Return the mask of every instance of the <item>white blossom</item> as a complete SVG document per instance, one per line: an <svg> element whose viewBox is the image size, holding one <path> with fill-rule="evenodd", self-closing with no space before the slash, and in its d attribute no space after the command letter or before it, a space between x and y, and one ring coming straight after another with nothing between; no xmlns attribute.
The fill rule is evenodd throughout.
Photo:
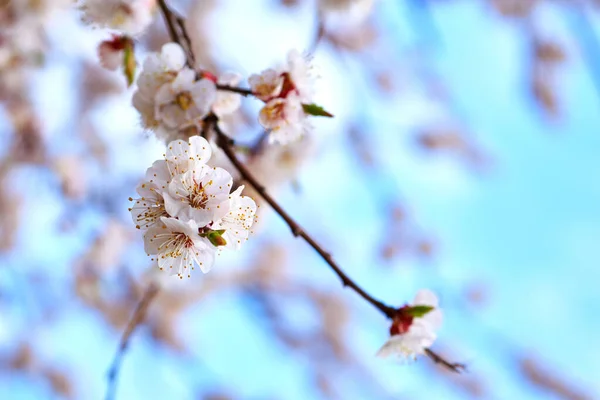
<svg viewBox="0 0 600 400"><path fill-rule="evenodd" d="M144 236L145 251L150 255L155 255L158 262L159 269L168 271L172 274L176 274L181 278L185 275L190 276L192 270L194 270L196 265L205 273L213 266L216 249L210 242L198 234L198 225L192 220L184 222L174 218L161 217L160 222L148 230Z"/></svg>
<svg viewBox="0 0 600 400"><path fill-rule="evenodd" d="M212 106L212 111L219 117L232 113L240 107L241 103L241 95L233 92L220 90L216 93L216 98ZM234 87L240 83L242 76L239 74L231 72L227 72L218 77L217 83L223 85Z"/></svg>
<svg viewBox="0 0 600 400"><path fill-rule="evenodd" d="M389 340L381 347L377 353L378 357L396 356L403 359L414 359L419 355L424 354L425 350L433 344L437 337L436 332L442 324L442 313L438 306L438 298L432 291L424 289L418 292L410 306L417 306L419 305L430 306L434 308L422 317L416 317L404 316L394 320L395 329Z"/></svg>
<svg viewBox="0 0 600 400"><path fill-rule="evenodd" d="M263 127L270 130L269 139L269 143L278 143L284 145L296 141L311 128L303 109L302 104L297 96L291 94L286 98L276 98L268 102L261 110L259 114L259 121Z"/></svg>
<svg viewBox="0 0 600 400"><path fill-rule="evenodd" d="M236 250L240 248L243 241L247 240L252 226L255 220L257 206L253 199L247 196L242 196L241 194L245 186L241 186L229 196L228 212L223 216L221 220L216 221L212 229L217 230L224 229L225 231L222 235L226 242L225 248Z"/></svg>
<svg viewBox="0 0 600 400"><path fill-rule="evenodd" d="M165 74L169 74L173 79L177 72L184 68L186 61L186 56L182 47L178 43L171 42L163 45L160 53L152 53L144 60L142 71L152 81L158 81L153 87L152 92L155 92L157 88L170 79L165 80L161 82L160 77ZM137 85L141 87L145 85Z"/></svg>
<svg viewBox="0 0 600 400"><path fill-rule="evenodd" d="M199 136L194 136L186 140L177 140L169 143L165 154L165 159L169 164L171 169L172 175L184 173L199 164L206 164L210 159L212 155L212 148L206 139Z"/></svg>
<svg viewBox="0 0 600 400"><path fill-rule="evenodd" d="M132 98L132 103L141 116L143 126L148 129L157 129L160 125L155 115L156 107L155 97L160 87L174 80L180 71L184 68L186 61L186 57L184 51L181 46L175 43L168 43L162 46L161 53L153 53L148 56L144 62L142 70L137 79L137 89Z"/></svg>
<svg viewBox="0 0 600 400"><path fill-rule="evenodd" d="M205 272L209 270L213 263L215 254L220 247L237 250L248 237L250 229L255 219L256 205L250 197L240 195L244 187L239 187L235 192L230 193L233 182L231 175L224 169L207 165L212 153L211 146L206 139L199 136L192 136L188 141L178 140L169 143L163 159L155 162L147 171L144 180L137 188L139 199L129 199L136 202L130 211L137 228L146 231L144 237L145 247L148 254L156 257L159 268L181 276L188 275L196 264Z"/></svg>
<svg viewBox="0 0 600 400"><path fill-rule="evenodd" d="M314 95L314 85L315 77L312 65L309 60L308 56L302 54L296 50L293 50L288 53L288 62L287 69L291 83L292 83L293 87L301 102L306 103L312 103L312 99Z"/></svg>
<svg viewBox="0 0 600 400"><path fill-rule="evenodd" d="M214 221L219 219L229 211L229 194L233 179L227 171L221 168L214 168L198 163L193 168L182 174L177 175L170 183L167 191L164 195L166 208L168 213L184 221L193 220L202 228L208 226Z"/></svg>
<svg viewBox="0 0 600 400"><path fill-rule="evenodd" d="M135 189L140 197L136 199L130 198L131 201L135 201L133 206L128 210L131 212L133 221L138 229L146 230L152 227L159 222L161 217L168 216L165 206L163 193L171 179L171 173L167 161L163 160L158 160L147 170L145 180Z"/></svg>
<svg viewBox="0 0 600 400"><path fill-rule="evenodd" d="M156 4L156 0L84 0L80 3L80 7L83 12L83 20L87 23L98 26L110 28L131 35L135 35L140 33L147 28L152 21Z"/></svg>
<svg viewBox="0 0 600 400"><path fill-rule="evenodd" d="M266 103L259 113L259 121L264 128L270 131L269 143L287 144L300 138L312 128L307 119L307 115L304 111L304 105L312 104L314 77L309 59L294 49L288 53L287 63L283 68L265 70L260 74L250 76L249 81L253 94L258 98Z"/></svg>
<svg viewBox="0 0 600 400"><path fill-rule="evenodd" d="M273 69L267 69L261 73L251 75L248 80L252 91L255 97L266 102L280 95L283 84L283 77L280 71Z"/></svg>
<svg viewBox="0 0 600 400"><path fill-rule="evenodd" d="M208 113L216 97L216 88L214 82L208 79L195 80L195 72L187 68L180 71L174 80L161 86L156 94L155 99L156 103L155 110L156 119L163 124L168 129L182 129L186 127L200 122Z"/></svg>

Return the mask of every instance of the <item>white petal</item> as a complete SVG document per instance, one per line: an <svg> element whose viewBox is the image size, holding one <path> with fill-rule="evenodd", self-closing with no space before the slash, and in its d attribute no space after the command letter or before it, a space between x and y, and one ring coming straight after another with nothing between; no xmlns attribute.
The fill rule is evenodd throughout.
<svg viewBox="0 0 600 400"><path fill-rule="evenodd" d="M157 105L169 104L175 101L175 93L172 89L171 85L168 83L164 83L158 90L155 95L154 99Z"/></svg>
<svg viewBox="0 0 600 400"><path fill-rule="evenodd" d="M158 160L153 163L151 167L147 169L145 177L146 180L154 184L158 188L164 190L172 177L170 170L170 166L166 160Z"/></svg>
<svg viewBox="0 0 600 400"><path fill-rule="evenodd" d="M182 127L187 121L186 113L178 106L174 104L169 104L161 106L157 110L156 116L158 120L165 124L167 128L176 129Z"/></svg>
<svg viewBox="0 0 600 400"><path fill-rule="evenodd" d="M192 239L198 236L197 232L198 228L197 224L193 221L188 221L184 222L174 218L170 218L162 217L161 220L165 225L169 231L174 232L182 233L186 235Z"/></svg>
<svg viewBox="0 0 600 400"><path fill-rule="evenodd" d="M414 359L416 356L424 353L423 338L419 336L407 334L402 335L395 335L390 337L386 343L380 348L376 354L377 357L384 358L392 356L404 359Z"/></svg>
<svg viewBox="0 0 600 400"><path fill-rule="evenodd" d="M209 243L208 245L204 242L195 244L193 256L196 263L200 268L203 273L209 272L213 265L215 260L215 256L216 248Z"/></svg>
<svg viewBox="0 0 600 400"><path fill-rule="evenodd" d="M156 255L159 253L159 249L164 242L169 239L168 236L163 236L170 233L161 223L159 227L156 225L147 230L144 236L144 249L146 253L152 255Z"/></svg>
<svg viewBox="0 0 600 400"><path fill-rule="evenodd" d="M218 83L220 84L233 86L239 84L242 78L242 75L236 72L233 72L229 71L222 74L218 77Z"/></svg>
<svg viewBox="0 0 600 400"><path fill-rule="evenodd" d="M202 163L208 162L212 154L212 150L210 145L207 140L202 137L198 136L194 136L189 139L189 153L185 153L187 157L192 158Z"/></svg>
<svg viewBox="0 0 600 400"><path fill-rule="evenodd" d="M183 202L179 199L174 199L169 193L164 193L164 203L166 212L173 218L180 217L182 214L187 204Z"/></svg>
<svg viewBox="0 0 600 400"><path fill-rule="evenodd" d="M176 93L178 93L191 90L194 84L195 80L196 73L192 70L188 68L185 68L178 73L175 79L171 84L172 90Z"/></svg>
<svg viewBox="0 0 600 400"><path fill-rule="evenodd" d="M175 43L168 43L162 46L161 53L161 58L164 62L165 67L170 70L180 70L185 65L186 61L186 57L185 53L183 49L179 44Z"/></svg>
<svg viewBox="0 0 600 400"><path fill-rule="evenodd" d="M431 306L437 308L439 302L437 297L434 292L428 289L420 289L417 293L413 301L413 305L424 305Z"/></svg>
<svg viewBox="0 0 600 400"><path fill-rule="evenodd" d="M407 357L411 355L406 353L406 347L405 340L403 335L396 335L390 337L382 346L376 353L376 357L382 358L395 357Z"/></svg>
<svg viewBox="0 0 600 400"><path fill-rule="evenodd" d="M196 82L191 86L190 91L196 107L202 114L206 115L212 106L216 98L217 93L216 88L214 82L208 79L203 79Z"/></svg>
<svg viewBox="0 0 600 400"><path fill-rule="evenodd" d="M280 72L273 69L264 70L260 75L254 74L249 77L248 81L252 90L256 97L264 101L266 101L280 94L283 83L283 79Z"/></svg>
<svg viewBox="0 0 600 400"><path fill-rule="evenodd" d="M442 311L438 308L436 308L425 315L422 319L428 323L433 331L435 331L439 330L442 324L443 320L443 315Z"/></svg>

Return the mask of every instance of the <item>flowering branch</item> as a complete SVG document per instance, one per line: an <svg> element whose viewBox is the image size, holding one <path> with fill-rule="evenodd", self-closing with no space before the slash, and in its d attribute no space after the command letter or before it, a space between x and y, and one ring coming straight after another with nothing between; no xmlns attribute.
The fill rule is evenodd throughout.
<svg viewBox="0 0 600 400"><path fill-rule="evenodd" d="M393 319L398 316L401 310L387 305L370 295L347 275L326 251L308 234L304 230L266 191L264 187L237 157L234 148L234 142L218 126L218 118L214 113L210 113L204 120L203 134L211 125L217 137L217 144L221 147L228 158L241 175L259 194L287 224L294 236L303 238L323 259L340 279L343 286L351 288L362 298L377 309L389 319ZM442 365L455 372L463 371L465 365L449 362L428 348L424 351L433 361ZM169 29L173 41L191 49L191 43L188 35L184 33L180 35L173 29ZM176 17L163 0L159 0L160 7L167 23ZM232 91L244 95L252 95L253 91L218 84L216 89ZM185 28L183 21L179 21L183 33ZM188 58L188 64L192 60Z"/></svg>
<svg viewBox="0 0 600 400"><path fill-rule="evenodd" d="M218 119L213 113L205 119L205 124L211 124L217 136L217 143L222 149L227 157L238 171L242 177L273 209L286 223L295 237L300 237L306 241L324 260L341 280L344 287L348 287L355 291L362 298L377 309L388 318L391 319L397 314L397 310L393 307L387 305L376 299L368 293L349 277L333 259L330 254L326 251L268 194L265 188L239 159L235 153L233 140L226 135L220 128L217 123ZM465 365L458 363L452 363L446 360L440 355L429 349L425 349L426 354L436 363L442 365L452 371L459 373L465 369Z"/></svg>
<svg viewBox="0 0 600 400"><path fill-rule="evenodd" d="M130 339L136 329L144 320L148 307L159 292L159 288L155 284L150 284L144 293L133 314L121 338L119 347L108 372L108 386L105 399L110 400L114 398L118 374L120 369L122 359L124 354L127 349Z"/></svg>

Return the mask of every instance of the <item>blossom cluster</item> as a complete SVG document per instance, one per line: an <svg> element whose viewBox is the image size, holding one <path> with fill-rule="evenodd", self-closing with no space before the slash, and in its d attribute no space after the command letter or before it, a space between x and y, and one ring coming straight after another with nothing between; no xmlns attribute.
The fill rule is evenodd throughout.
<svg viewBox="0 0 600 400"><path fill-rule="evenodd" d="M241 96L234 90L241 80L241 75L234 73L225 73L218 77L207 71L198 72L186 66L186 57L182 47L175 43L168 43L162 48L160 53L153 53L145 61L141 72L137 80L137 90L133 96L133 105L141 113L143 126L156 132L158 138L168 141L179 138L186 138L200 133L204 118L211 112L220 117L236 111L241 104ZM269 132L270 143L287 144L297 140L311 128L307 118L310 115L332 116L312 104L314 78L309 60L296 51L290 51L286 66L276 69L268 69L257 75L250 75L249 80L252 95L266 103L259 114L259 121Z"/></svg>
<svg viewBox="0 0 600 400"><path fill-rule="evenodd" d="M230 174L222 168L207 166L212 151L209 143L203 137L195 136L186 141L179 140L169 143L163 160L158 160L148 169L144 180L136 189L140 198L130 199L135 204L129 209L137 228L145 231L144 236L145 251L157 260L159 268L178 275L181 279L185 275L189 277L192 270L198 265L203 272L208 272L213 265L216 253L220 247L237 250L247 238L255 218L256 204L251 198L242 195L243 185L231 192L233 180Z"/></svg>
<svg viewBox="0 0 600 400"><path fill-rule="evenodd" d="M304 106L312 104L314 76L311 71L311 67L306 58L293 49L288 55L287 66L276 69L267 69L259 74L251 75L249 81L253 94L266 103L259 113L259 120L262 126L271 131L270 141L285 144L296 140L311 128L307 118L308 114L304 111Z"/></svg>
<svg viewBox="0 0 600 400"><path fill-rule="evenodd" d="M156 131L157 137L167 142L179 138L186 138L200 133L204 118L211 112L220 117L233 112L240 106L241 100L240 95L232 92L222 91L217 92L216 84L235 85L241 80L241 76L235 73L226 73L218 78L209 73L200 74L186 66L186 57L182 47L175 43L168 43L163 46L160 53L153 53L145 61L141 72L137 79L137 90L134 94L132 100L134 107L141 113L143 127Z"/></svg>

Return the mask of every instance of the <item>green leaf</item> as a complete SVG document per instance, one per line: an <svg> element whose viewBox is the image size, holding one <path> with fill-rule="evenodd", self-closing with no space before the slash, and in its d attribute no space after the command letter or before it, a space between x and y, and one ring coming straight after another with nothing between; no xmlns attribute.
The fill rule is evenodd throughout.
<svg viewBox="0 0 600 400"><path fill-rule="evenodd" d="M434 310L434 307L425 305L417 305L408 308L404 310L405 313L413 317L418 318L422 317L429 313L430 311Z"/></svg>
<svg viewBox="0 0 600 400"><path fill-rule="evenodd" d="M328 112L322 107L313 103L314 104L302 104L304 112L307 114L314 116L333 117L333 114L332 114Z"/></svg>
<svg viewBox="0 0 600 400"><path fill-rule="evenodd" d="M125 38L126 41L124 49L123 67L124 73L126 77L128 85L130 87L133 83L135 78L136 64L134 49L134 44L132 40L128 38Z"/></svg>

